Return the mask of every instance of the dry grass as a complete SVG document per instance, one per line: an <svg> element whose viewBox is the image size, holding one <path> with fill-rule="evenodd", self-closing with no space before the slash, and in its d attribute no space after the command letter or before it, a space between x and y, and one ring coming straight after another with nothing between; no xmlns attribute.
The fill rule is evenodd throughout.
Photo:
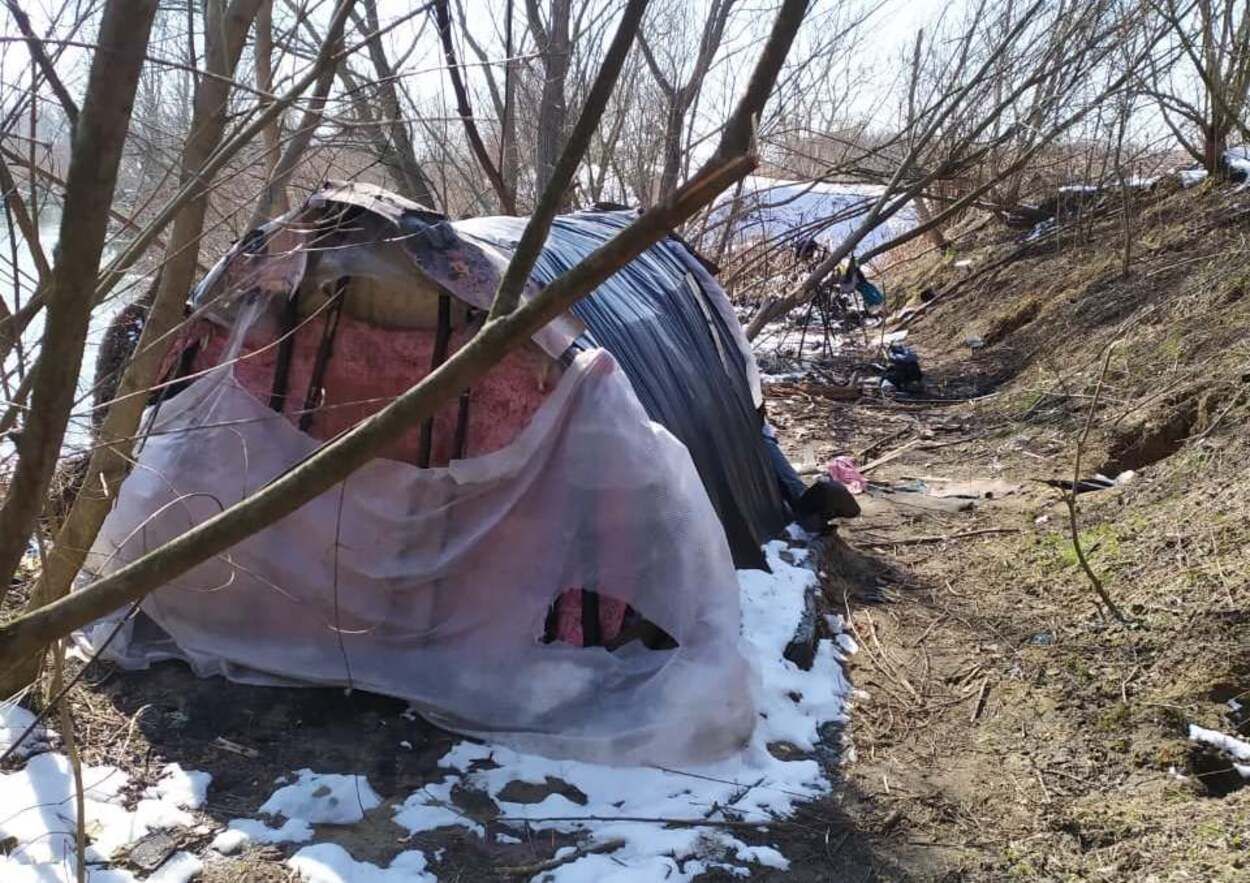
<svg viewBox="0 0 1250 883"><path fill-rule="evenodd" d="M855 659L857 684L868 693L853 715L857 761L847 773L866 826L890 820L890 850L920 879L1237 880L1250 876L1250 787L1224 795L1185 737L1190 722L1229 732L1225 700L1250 698L1250 415L1249 193L1210 188L1157 194L1134 206L1132 262L1125 276L1119 214L1082 218L1046 246L961 286L959 281L1020 247L982 234L955 254L906 266L892 279L891 295L905 302L925 288L945 293L910 334L936 390L990 396L969 404L930 408L821 404L774 408L787 431L821 454L960 434L970 440L946 447L920 445L880 470L883 476L1002 477L1026 482L1026 492L966 514L900 513L870 516L847 534L852 548L859 531L891 536L961 534L985 527L1017 527L1020 533L968 537L938 546L898 546L869 566L892 568L882 580L883 605L849 599L863 650ZM1027 480L1070 477L1075 438L1088 412L1105 349L1118 340L1086 457L1090 470L1133 467L1140 475L1124 487L1079 497L1081 541L1112 597L1135 621L1128 629L1102 619L1074 554L1058 492ZM980 335L987 347L973 352L963 341Z"/></svg>

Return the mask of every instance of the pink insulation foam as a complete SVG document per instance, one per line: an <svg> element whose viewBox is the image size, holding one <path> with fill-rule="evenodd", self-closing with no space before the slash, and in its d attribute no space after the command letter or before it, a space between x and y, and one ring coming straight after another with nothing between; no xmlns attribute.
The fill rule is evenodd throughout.
<svg viewBox="0 0 1250 883"><path fill-rule="evenodd" d="M321 441L335 436L373 414L429 373L435 332L422 329L392 329L375 326L344 314L340 320L323 380L324 396L307 432ZM465 456L479 456L506 447L527 424L557 378L551 359L534 348L516 349L471 389ZM308 390L326 319L318 315L294 331L294 346L289 369L284 412L297 424ZM263 402L269 401L279 349L273 340L253 334L249 335L234 372L241 385ZM192 329L187 339L201 341L191 370L198 372L218 364L228 339L229 330L203 320ZM454 400L439 411L434 422L431 465L446 465L451 458L459 407ZM382 453L382 457L417 464L421 427L414 426ZM452 336L450 351L454 352L466 339L460 331Z"/></svg>

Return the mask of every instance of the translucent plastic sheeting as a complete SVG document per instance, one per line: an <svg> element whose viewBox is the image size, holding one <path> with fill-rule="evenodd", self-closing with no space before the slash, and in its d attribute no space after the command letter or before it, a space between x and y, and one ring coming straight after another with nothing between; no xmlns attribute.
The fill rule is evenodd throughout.
<svg viewBox="0 0 1250 883"><path fill-rule="evenodd" d="M250 683L348 685L409 699L435 724L543 754L602 762L666 764L702 761L732 752L748 738L755 722L751 671L738 650L739 590L726 540L685 446L647 416L610 353L595 349L579 354L515 442L493 453L430 470L378 459L288 517L155 591L109 647L108 656L130 669L168 658L186 659L196 672ZM309 454L318 444L237 384L227 367L200 379L165 404L88 560L95 573L108 573L236 502ZM613 651L540 641L551 601L569 587L586 587L627 603L676 639L677 650L648 650L635 640ZM114 625L106 620L90 629L88 639L99 643Z"/></svg>
<svg viewBox="0 0 1250 883"><path fill-rule="evenodd" d="M787 521L777 479L766 451L759 412L759 381L754 359L725 293L685 246L670 238L646 250L572 308L589 330L580 340L583 346L603 346L616 357L650 418L664 425L688 448L721 521L738 567L764 567L761 545L782 529ZM556 218L532 276L542 285L548 284L625 227L635 217L631 212L581 212ZM527 223L524 218L498 217L456 222L456 232L512 251Z"/></svg>

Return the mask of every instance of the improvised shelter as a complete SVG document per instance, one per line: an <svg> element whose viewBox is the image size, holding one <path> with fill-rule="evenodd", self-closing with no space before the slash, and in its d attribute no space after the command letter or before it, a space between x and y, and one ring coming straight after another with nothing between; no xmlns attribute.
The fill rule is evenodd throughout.
<svg viewBox="0 0 1250 883"><path fill-rule="evenodd" d="M622 763L706 760L740 746L755 724L750 670L738 650L738 566L762 566L760 545L788 520L761 430L759 372L725 294L695 253L672 236L654 246L496 366L478 383L342 484L286 518L149 595L105 652L127 668L172 658L186 660L196 672L250 683L348 685L405 698L437 725L548 754ZM190 323L169 357L171 383L151 412L138 460L88 559L92 573L106 574L236 502L386 404L446 359L479 328L525 219L485 218L455 222L373 186L329 182L299 208L243 237L192 294ZM557 219L524 296L528 297L628 224L629 212L590 210ZM98 646L118 622L115 617L88 630Z"/></svg>

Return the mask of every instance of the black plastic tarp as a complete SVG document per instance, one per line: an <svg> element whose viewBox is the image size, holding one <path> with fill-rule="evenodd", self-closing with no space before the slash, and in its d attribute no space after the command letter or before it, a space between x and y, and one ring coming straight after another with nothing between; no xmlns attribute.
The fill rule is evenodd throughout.
<svg viewBox="0 0 1250 883"><path fill-rule="evenodd" d="M787 521L777 481L765 447L761 419L754 406L744 357L723 313L711 301L707 288L716 282L694 265L694 256L677 240L669 237L646 251L572 308L588 329L579 344L607 348L620 364L649 416L671 432L686 445L724 528L737 567L763 567L762 543L780 532ZM636 215L621 211L595 211L557 217L533 274L537 283L548 284L629 223ZM521 217L471 221L471 237L483 238L508 253L514 250L527 221Z"/></svg>

